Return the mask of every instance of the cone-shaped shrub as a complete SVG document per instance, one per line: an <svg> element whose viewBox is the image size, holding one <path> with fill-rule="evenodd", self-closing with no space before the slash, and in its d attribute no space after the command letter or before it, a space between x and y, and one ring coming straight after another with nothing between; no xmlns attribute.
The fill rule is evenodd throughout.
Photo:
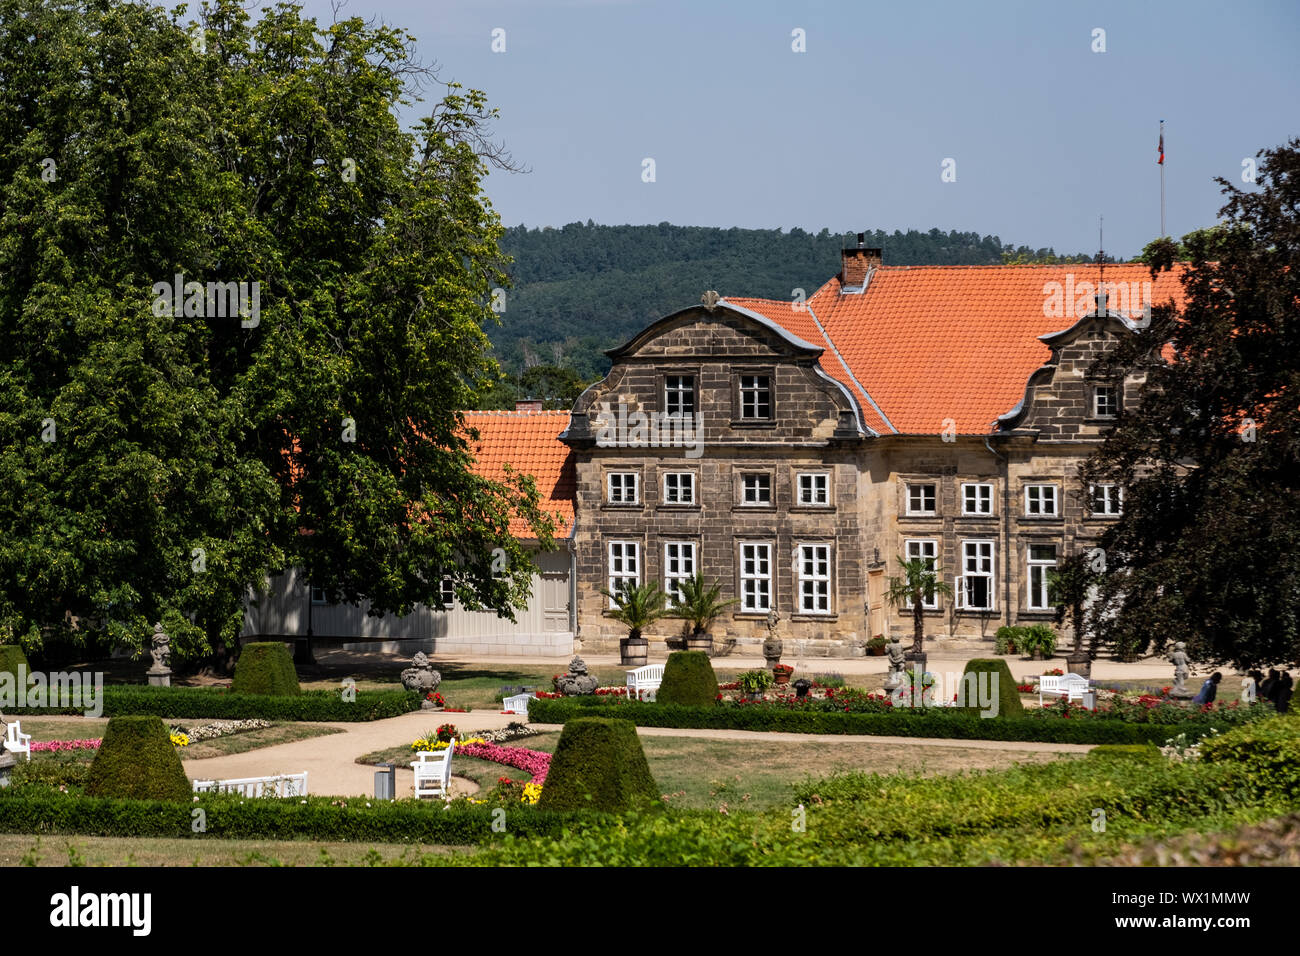
<svg viewBox="0 0 1300 956"><path fill-rule="evenodd" d="M155 716L122 716L110 719L101 744L89 772L86 791L89 796L165 800L189 800L192 796L192 787L162 719Z"/></svg>
<svg viewBox="0 0 1300 956"><path fill-rule="evenodd" d="M301 692L293 662L286 645L280 642L247 643L242 649L233 676L232 691L236 693L267 695L295 695Z"/></svg>
<svg viewBox="0 0 1300 956"><path fill-rule="evenodd" d="M982 709L978 705L978 694L981 688L989 688L997 702L997 711L994 717L1023 717L1024 710L1015 681L1005 660L996 659L972 659L966 664L960 686L954 691L958 696L958 703L964 705L963 710L969 713L980 713ZM989 673L987 678L978 675ZM966 675L977 675L968 679Z"/></svg>
<svg viewBox="0 0 1300 956"><path fill-rule="evenodd" d="M30 673L30 666L24 652L19 645L0 645L0 673L9 673L14 675L14 679L17 680L20 666L24 668L24 673Z"/></svg>
<svg viewBox="0 0 1300 956"><path fill-rule="evenodd" d="M672 652L667 659L661 684L656 696L657 702L690 706L713 706L716 702L718 691L718 683L708 655L701 651Z"/></svg>
<svg viewBox="0 0 1300 956"><path fill-rule="evenodd" d="M589 809L614 812L647 806L659 800L658 788L651 774L634 725L629 721L607 718L577 718L566 722L552 758L538 804L541 810L568 810Z"/></svg>

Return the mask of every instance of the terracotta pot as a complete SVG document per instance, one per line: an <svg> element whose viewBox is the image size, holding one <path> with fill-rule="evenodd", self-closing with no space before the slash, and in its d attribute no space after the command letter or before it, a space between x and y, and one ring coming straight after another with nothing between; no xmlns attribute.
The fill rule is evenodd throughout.
<svg viewBox="0 0 1300 956"><path fill-rule="evenodd" d="M791 676L791 672L773 670L773 675L776 686L787 686L790 682Z"/></svg>
<svg viewBox="0 0 1300 956"><path fill-rule="evenodd" d="M877 647L867 646L867 653L871 656L884 656L886 652L886 647Z"/></svg>

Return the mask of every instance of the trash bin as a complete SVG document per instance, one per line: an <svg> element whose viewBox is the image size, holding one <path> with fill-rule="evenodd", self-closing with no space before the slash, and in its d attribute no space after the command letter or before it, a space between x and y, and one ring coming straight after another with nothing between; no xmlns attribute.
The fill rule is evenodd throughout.
<svg viewBox="0 0 1300 956"><path fill-rule="evenodd" d="M375 800L395 800L395 765L390 763L379 765L384 768L375 772L374 777Z"/></svg>
<svg viewBox="0 0 1300 956"><path fill-rule="evenodd" d="M1083 706L1090 711L1096 711L1097 693L1094 689L1083 692L1082 699Z"/></svg>

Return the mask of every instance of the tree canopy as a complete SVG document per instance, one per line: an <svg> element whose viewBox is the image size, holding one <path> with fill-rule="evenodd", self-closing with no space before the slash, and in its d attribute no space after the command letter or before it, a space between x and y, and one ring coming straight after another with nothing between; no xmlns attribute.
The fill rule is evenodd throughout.
<svg viewBox="0 0 1300 956"><path fill-rule="evenodd" d="M396 111L437 78L415 60L407 33L353 18L320 27L290 4L271 7L254 23L236 0L219 0L195 22L151 5L95 0L0 0L0 486L0 638L141 641L154 621L164 621L180 654L196 655L220 648L238 634L246 589L285 567L303 567L334 600L370 602L372 613L409 611L416 602L441 607L441 578L452 577L461 602L509 613L527 598L532 564L508 529L511 513L526 517L545 546L553 529L530 479L487 480L474 474L462 415L500 374L488 351L491 291L507 283L499 220L480 190L488 161L509 162L489 138L493 112L482 93L447 84L414 131L401 128Z"/></svg>
<svg viewBox="0 0 1300 956"><path fill-rule="evenodd" d="M1300 621L1296 600L1300 571L1300 139L1261 153L1259 188L1245 191L1220 178L1227 200L1219 227L1153 243L1144 252L1154 274L1185 258L1185 308L1155 308L1152 321L1101 362L1100 373L1131 366L1147 373L1138 408L1124 415L1084 470L1084 481L1116 480L1125 488L1124 514L1101 540L1107 556L1097 620L1102 635L1125 651L1138 652L1185 639L1193 659L1242 666L1300 661Z"/></svg>

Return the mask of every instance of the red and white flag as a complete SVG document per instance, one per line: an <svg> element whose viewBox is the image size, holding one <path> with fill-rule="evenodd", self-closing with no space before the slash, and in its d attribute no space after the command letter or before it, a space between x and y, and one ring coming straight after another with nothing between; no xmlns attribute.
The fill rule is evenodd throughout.
<svg viewBox="0 0 1300 956"><path fill-rule="evenodd" d="M1165 158L1163 138L1163 122L1160 129L1158 148L1158 165L1163 165Z"/></svg>

